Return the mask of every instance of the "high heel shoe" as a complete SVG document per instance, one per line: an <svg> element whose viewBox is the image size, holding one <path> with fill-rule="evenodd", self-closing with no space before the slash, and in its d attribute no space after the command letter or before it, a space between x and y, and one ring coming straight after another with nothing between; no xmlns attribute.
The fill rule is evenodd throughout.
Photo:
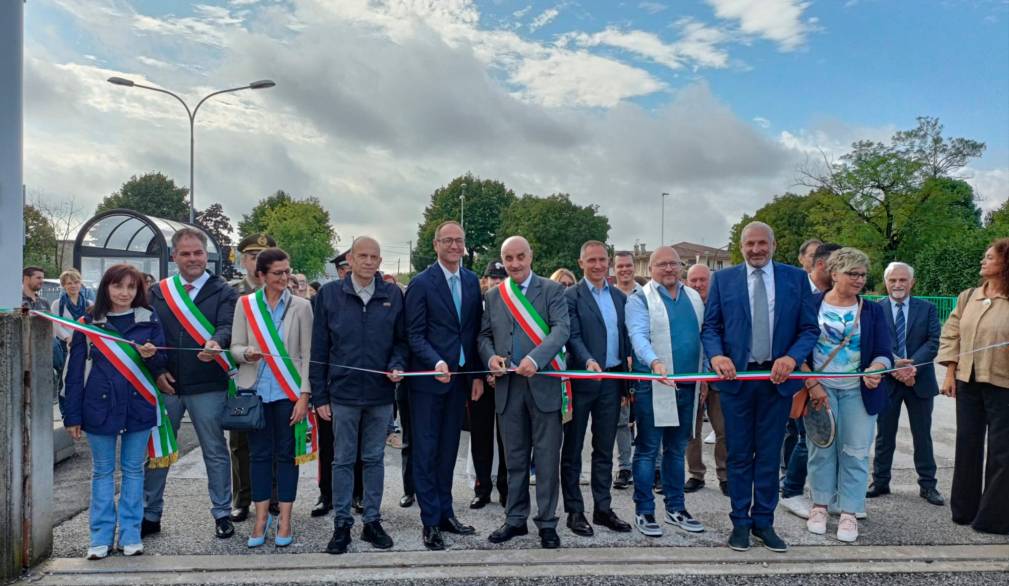
<svg viewBox="0 0 1009 586"><path fill-rule="evenodd" d="M291 530L291 534L286 537L279 535L279 524L278 529L275 535L275 543L276 547L285 547L289 546L293 542L294 536L294 531L292 526Z"/></svg>
<svg viewBox="0 0 1009 586"><path fill-rule="evenodd" d="M268 518L264 528L263 535L259 537L253 537L251 536L248 538L247 545L250 549L251 548L259 547L265 544L266 536L269 531L273 521L273 516L268 514Z"/></svg>

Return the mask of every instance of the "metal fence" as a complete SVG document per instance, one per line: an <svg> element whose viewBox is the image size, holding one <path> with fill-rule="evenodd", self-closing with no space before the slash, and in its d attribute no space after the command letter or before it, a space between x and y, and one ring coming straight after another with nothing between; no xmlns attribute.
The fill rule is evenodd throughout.
<svg viewBox="0 0 1009 586"><path fill-rule="evenodd" d="M925 300L930 302L936 306L940 322L944 323L955 307L958 299L957 297L933 296L914 296L920 299ZM885 295L865 295L864 298L871 301L877 301L886 297Z"/></svg>

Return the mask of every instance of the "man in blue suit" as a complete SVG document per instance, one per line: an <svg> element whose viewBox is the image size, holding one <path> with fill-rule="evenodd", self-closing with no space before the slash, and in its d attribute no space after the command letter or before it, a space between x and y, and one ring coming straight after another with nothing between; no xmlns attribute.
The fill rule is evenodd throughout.
<svg viewBox="0 0 1009 586"><path fill-rule="evenodd" d="M592 433L591 484L593 499L593 523L617 532L630 532L631 526L620 519L612 509L610 487L612 480L613 452L622 398L627 394L626 381L610 380L573 380L573 418L565 425L561 464L561 483L568 528L577 535L592 536L594 532L584 514L585 508L579 483L582 464L582 451L590 416ZM570 368L600 372L626 372L630 349L624 314L626 298L622 292L607 282L610 261L606 244L591 239L582 245L578 263L584 275L583 280L565 291L571 332L568 343Z"/></svg>
<svg viewBox="0 0 1009 586"><path fill-rule="evenodd" d="M705 352L714 371L727 380L716 383L724 412L728 461L728 477L733 530L728 543L733 550L742 551L750 549L750 534L772 551L785 552L788 546L773 530L773 515L778 499L778 472L781 450L792 397L803 383L787 378L810 355L819 334L815 304L806 273L798 268L772 262L776 245L772 228L761 222L751 222L743 228L740 240L745 263L715 273L710 288L701 337ZM736 381L736 372L771 370L770 381Z"/></svg>
<svg viewBox="0 0 1009 586"><path fill-rule="evenodd" d="M930 302L910 296L915 281L913 268L905 263L891 262L883 273L888 296L880 301L890 327L895 367L923 364L891 373L896 382L890 386L888 404L877 420L877 433L873 471L873 483L865 495L870 499L890 493L891 468L902 403L906 405L914 449L914 462L918 477L920 496L933 505L944 506L944 499L936 488L936 466L931 435L931 425L934 397L939 393L932 362L938 353L941 329L935 306Z"/></svg>
<svg viewBox="0 0 1009 586"><path fill-rule="evenodd" d="M460 264L465 252L465 233L458 223L450 221L441 224L435 231L434 247L438 260L414 278L408 286L405 301L405 311L411 356L408 369L415 371L435 370L444 373L436 377L416 377L409 381L412 422L412 460L416 493L423 525L423 544L430 550L443 550L445 546L442 532L464 535L475 534L475 529L458 521L453 510L451 489L467 398L478 400L483 391L483 378L449 374L479 363L477 341L482 315L481 292L477 275Z"/></svg>

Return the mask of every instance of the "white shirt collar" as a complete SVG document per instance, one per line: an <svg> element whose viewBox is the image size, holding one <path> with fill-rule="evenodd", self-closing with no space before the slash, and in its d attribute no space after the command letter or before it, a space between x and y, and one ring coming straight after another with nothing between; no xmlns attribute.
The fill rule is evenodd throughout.
<svg viewBox="0 0 1009 586"><path fill-rule="evenodd" d="M520 282L520 286L523 290L527 290L527 289L533 277L534 273L530 271L526 279L521 283Z"/></svg>
<svg viewBox="0 0 1009 586"><path fill-rule="evenodd" d="M188 283L195 289L199 289L206 284L210 277L211 276L208 272L204 271L200 277L195 280L190 282L183 278L182 280L184 284Z"/></svg>
<svg viewBox="0 0 1009 586"><path fill-rule="evenodd" d="M773 261L769 261L764 267L760 267L765 275L773 275ZM749 279L757 268L752 266L746 261L747 278Z"/></svg>
<svg viewBox="0 0 1009 586"><path fill-rule="evenodd" d="M444 265L439 260L437 263L442 270L446 278L446 280L450 280L453 276L461 278L461 263L459 268L454 272L451 271Z"/></svg>

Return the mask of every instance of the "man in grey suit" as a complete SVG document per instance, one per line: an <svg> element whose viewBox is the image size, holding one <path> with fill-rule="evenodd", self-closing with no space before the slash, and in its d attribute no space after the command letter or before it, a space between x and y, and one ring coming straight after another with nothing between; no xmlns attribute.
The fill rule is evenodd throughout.
<svg viewBox="0 0 1009 586"><path fill-rule="evenodd" d="M914 461L921 497L933 505L944 506L944 499L936 488L936 466L931 435L931 426L934 397L939 393L932 362L937 355L940 338L940 324L933 303L910 296L915 281L913 268L905 263L891 262L884 271L884 279L888 294L887 298L880 301L892 332L894 365L898 367L919 364L923 365L899 370L889 375L896 379L889 392L889 404L879 416L873 470L873 482L866 495L870 499L890 493L891 468L902 404L907 406L908 416L914 448Z"/></svg>
<svg viewBox="0 0 1009 586"><path fill-rule="evenodd" d="M559 548L560 540L556 531L557 521L556 510L559 492L559 464L562 439L562 384L559 379L536 374L540 371L551 369L551 363L561 350L569 336L568 310L563 286L531 273L533 253L527 240L520 236L511 236L501 246L501 257L510 278L500 285L487 291L479 341L480 358L496 376L495 407L500 420L505 449L509 483L505 523L488 537L492 543L503 543L515 537L528 534L527 519L530 513L529 480L530 451L534 455L537 466L536 496L538 512L534 519L544 548ZM516 317L516 308L537 312L548 328L538 345L531 339ZM501 287L512 287L513 283L520 288L521 294L503 294Z"/></svg>

